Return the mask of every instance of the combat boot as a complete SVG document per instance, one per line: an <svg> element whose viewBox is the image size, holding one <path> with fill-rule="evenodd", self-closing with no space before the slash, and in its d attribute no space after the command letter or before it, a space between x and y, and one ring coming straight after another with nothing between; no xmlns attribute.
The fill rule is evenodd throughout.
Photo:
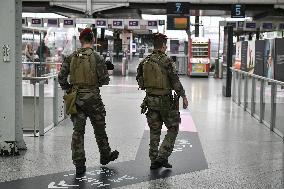
<svg viewBox="0 0 284 189"><path fill-rule="evenodd" d="M170 169L168 168L172 168L172 166L169 162L168 164L168 160L163 159L165 160L163 160L159 159L151 163L150 169L157 169L162 167Z"/></svg>
<svg viewBox="0 0 284 189"><path fill-rule="evenodd" d="M113 161L117 159L119 155L119 153L116 149L115 151L112 151L110 155L106 157L105 156L101 156L100 162L102 165L106 165L111 161Z"/></svg>
<svg viewBox="0 0 284 189"><path fill-rule="evenodd" d="M76 166L76 175L81 175L85 173L86 171L86 166L85 165L83 166Z"/></svg>
<svg viewBox="0 0 284 189"><path fill-rule="evenodd" d="M152 169L157 169L162 167L161 163L158 161L155 161L151 162L150 170L151 169L154 170Z"/></svg>
<svg viewBox="0 0 284 189"><path fill-rule="evenodd" d="M161 166L165 168L172 168L172 166L169 162L168 164L168 160L165 160L161 162Z"/></svg>

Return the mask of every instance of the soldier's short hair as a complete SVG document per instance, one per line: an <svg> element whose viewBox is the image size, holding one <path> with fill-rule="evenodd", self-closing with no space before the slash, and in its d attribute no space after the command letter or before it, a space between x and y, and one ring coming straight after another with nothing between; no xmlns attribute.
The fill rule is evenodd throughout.
<svg viewBox="0 0 284 189"><path fill-rule="evenodd" d="M82 42L84 42L89 43L93 41L94 37L94 36L93 32L91 28L86 28L80 32L79 40Z"/></svg>
<svg viewBox="0 0 284 189"><path fill-rule="evenodd" d="M159 49L163 47L164 46L162 45L167 43L167 36L161 33L154 33L153 36L153 41L154 47L155 49Z"/></svg>

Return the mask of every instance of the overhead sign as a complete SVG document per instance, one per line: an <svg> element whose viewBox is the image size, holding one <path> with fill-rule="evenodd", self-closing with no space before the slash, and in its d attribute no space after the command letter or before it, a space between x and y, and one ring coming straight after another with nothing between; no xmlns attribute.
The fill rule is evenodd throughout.
<svg viewBox="0 0 284 189"><path fill-rule="evenodd" d="M119 29L123 29L124 28L124 24L123 19L114 19L116 20L112 20L112 28Z"/></svg>
<svg viewBox="0 0 284 189"><path fill-rule="evenodd" d="M107 26L107 19L96 19L96 27L99 28L106 28Z"/></svg>
<svg viewBox="0 0 284 189"><path fill-rule="evenodd" d="M233 6L232 4L231 11L231 17L234 18L245 18L245 5L241 4L234 4Z"/></svg>
<svg viewBox="0 0 284 189"><path fill-rule="evenodd" d="M76 24L95 24L96 23L95 20L96 19L88 18L76 18Z"/></svg>
<svg viewBox="0 0 284 189"><path fill-rule="evenodd" d="M31 18L31 26L36 27L42 27L43 24L42 19L43 18Z"/></svg>
<svg viewBox="0 0 284 189"><path fill-rule="evenodd" d="M147 21L147 29L156 29L158 26L158 21L149 20L151 21Z"/></svg>
<svg viewBox="0 0 284 189"><path fill-rule="evenodd" d="M159 26L165 25L165 20L159 20Z"/></svg>
<svg viewBox="0 0 284 189"><path fill-rule="evenodd" d="M68 28L75 27L75 20L71 19L61 19L61 23L63 23L63 27Z"/></svg>
<svg viewBox="0 0 284 189"><path fill-rule="evenodd" d="M252 30L253 31L257 29L257 25L256 22L246 22L245 25L244 29L247 30Z"/></svg>
<svg viewBox="0 0 284 189"><path fill-rule="evenodd" d="M229 26L229 25L233 27L233 29L237 29L237 22L227 22L227 26Z"/></svg>
<svg viewBox="0 0 284 189"><path fill-rule="evenodd" d="M59 22L57 18L47 18L49 19L44 19L44 23L48 24L47 25L47 27L58 27L59 26Z"/></svg>
<svg viewBox="0 0 284 189"><path fill-rule="evenodd" d="M168 2L167 5L167 14L189 14L189 11L190 3L186 2Z"/></svg>
<svg viewBox="0 0 284 189"><path fill-rule="evenodd" d="M272 31L274 28L274 24L271 22L263 22L262 24L261 22L260 30L265 31Z"/></svg>
<svg viewBox="0 0 284 189"><path fill-rule="evenodd" d="M127 25L128 29L140 29L140 24L138 19L134 20L127 20Z"/></svg>

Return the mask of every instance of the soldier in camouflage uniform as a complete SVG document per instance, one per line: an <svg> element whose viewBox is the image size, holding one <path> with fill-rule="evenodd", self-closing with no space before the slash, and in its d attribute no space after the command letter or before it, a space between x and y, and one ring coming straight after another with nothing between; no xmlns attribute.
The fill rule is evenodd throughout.
<svg viewBox="0 0 284 189"><path fill-rule="evenodd" d="M109 83L109 78L105 64L102 58L92 49L94 40L94 36L92 31L90 28L86 28L81 32L79 39L83 46L64 60L61 70L58 76L59 82L63 90L67 90L67 94L74 93L76 94L74 101L75 101L74 105L76 110L76 113L71 114L71 119L74 125L71 145L72 153L72 159L75 166L77 174L83 174L86 170L85 162L84 139L86 120L88 116L93 127L96 140L100 153L100 164L105 165L118 158L119 152L115 150L112 153L108 142L108 138L105 129L106 125L105 120L106 112L100 94L99 86L106 85ZM70 79L68 83L68 77L70 74Z"/></svg>
<svg viewBox="0 0 284 189"><path fill-rule="evenodd" d="M171 155L179 129L180 115L178 108L178 98L180 95L183 99L183 108L186 109L188 105L188 101L174 65L174 63L165 53L167 47L166 45L167 39L166 35L159 34L154 34L154 49L153 53L145 58L138 66L136 79L140 88L146 91L146 96L141 106L142 110L142 113L146 113L147 121L150 128L150 144L149 155L151 162L150 169L156 169L161 167L172 168L172 166L168 161L168 157ZM159 149L159 146L161 131L163 122L167 128L167 133ZM174 90L177 95L173 96L171 91Z"/></svg>

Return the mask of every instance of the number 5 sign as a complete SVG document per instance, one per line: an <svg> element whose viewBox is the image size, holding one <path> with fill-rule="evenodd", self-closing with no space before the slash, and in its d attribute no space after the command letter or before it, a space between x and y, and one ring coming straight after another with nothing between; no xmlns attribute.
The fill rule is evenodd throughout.
<svg viewBox="0 0 284 189"><path fill-rule="evenodd" d="M234 4L233 6L232 4L231 11L231 18L245 18L245 5L238 4Z"/></svg>

